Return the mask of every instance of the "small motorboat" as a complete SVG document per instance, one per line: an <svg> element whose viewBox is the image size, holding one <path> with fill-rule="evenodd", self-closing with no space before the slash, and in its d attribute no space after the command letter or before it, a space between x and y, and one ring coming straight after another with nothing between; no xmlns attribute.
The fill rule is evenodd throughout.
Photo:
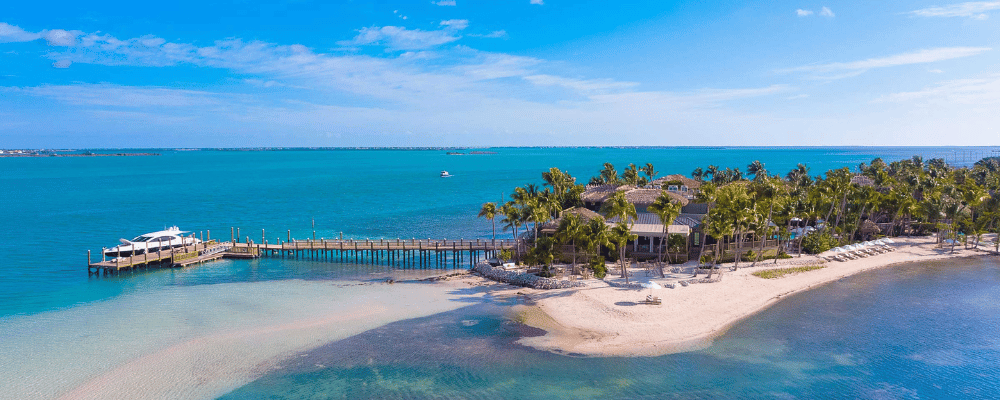
<svg viewBox="0 0 1000 400"><path fill-rule="evenodd" d="M443 178L447 178L453 176L446 171L441 171L440 177Z"/></svg>
<svg viewBox="0 0 1000 400"><path fill-rule="evenodd" d="M177 226L173 226L165 230L148 233L139 236L131 240L120 239L121 244L114 247L105 249L103 254L109 257L125 257L147 253L151 253L172 248L201 243L199 239L192 237L184 237L183 235L191 232L181 231Z"/></svg>

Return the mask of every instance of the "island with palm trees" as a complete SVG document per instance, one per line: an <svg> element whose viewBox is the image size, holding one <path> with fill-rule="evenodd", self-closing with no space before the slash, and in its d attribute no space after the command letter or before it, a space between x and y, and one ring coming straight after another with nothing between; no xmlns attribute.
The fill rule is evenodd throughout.
<svg viewBox="0 0 1000 400"><path fill-rule="evenodd" d="M479 216L491 220L495 239L497 223L521 242L516 251L501 252L498 264L490 268L574 283L560 286L565 293L554 296L545 291L517 289L533 301L520 309L521 319L548 332L543 336L522 339L522 343L542 349L578 354L605 355L656 355L704 346L731 324L766 307L785 296L868 269L932 259L965 256L994 256L1000 253L1000 160L989 157L967 167L948 166L943 160L914 158L889 162L877 158L854 168L832 169L814 177L803 163L782 176L769 172L759 160L748 165L745 174L738 168L698 167L689 176L669 175L659 178L652 164L630 165L619 174L609 162L585 185L556 167L542 173L542 187L530 184L515 189L505 204L484 203ZM641 289L663 287L643 299Z"/></svg>

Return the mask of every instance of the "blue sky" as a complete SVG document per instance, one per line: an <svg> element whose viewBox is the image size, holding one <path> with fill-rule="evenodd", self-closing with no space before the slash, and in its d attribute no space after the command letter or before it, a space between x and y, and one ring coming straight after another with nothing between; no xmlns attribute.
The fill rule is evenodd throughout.
<svg viewBox="0 0 1000 400"><path fill-rule="evenodd" d="M998 145L1000 115L1000 1L953 3L930 1L720 2L507 0L364 1L324 2L305 0L266 3L243 1L181 1L169 5L129 2L6 2L0 6L0 148L319 146L643 145Z"/></svg>

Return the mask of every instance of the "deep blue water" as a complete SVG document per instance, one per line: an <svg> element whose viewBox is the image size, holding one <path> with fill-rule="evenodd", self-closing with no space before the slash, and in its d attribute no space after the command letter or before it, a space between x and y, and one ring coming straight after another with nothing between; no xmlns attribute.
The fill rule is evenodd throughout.
<svg viewBox="0 0 1000 400"><path fill-rule="evenodd" d="M247 261L222 261L180 270L157 270L107 277L86 275L86 253L136 235L172 225L229 240L231 226L258 242L263 228L267 239L311 237L313 220L318 237L394 238L405 237L488 238L490 222L475 217L482 202L499 200L516 186L541 182L540 172L555 166L585 181L597 174L604 162L613 162L620 172L629 163L653 163L661 174L683 173L711 164L744 169L752 160L761 160L769 170L783 174L800 162L808 165L814 175L835 167L852 167L878 156L891 161L918 155L959 159L957 153L989 153L995 149L939 148L498 148L495 155L447 156L444 150L159 151L159 157L0 158L0 340L7 339L6 324L18 315L19 324L55 310L74 310L93 303L149 293L163 288L260 281L378 279L387 275L421 276L427 272L276 258ZM738 326L706 351L654 358L580 359L527 350L511 342L529 331L504 319L501 306L483 304L428 318L399 322L323 348L279 374L272 374L228 396L237 398L356 398L499 397L748 398L989 398L998 391L997 264L978 261L926 266L901 273L897 267L846 280L792 298ZM453 178L438 178L440 170L449 170Z"/></svg>

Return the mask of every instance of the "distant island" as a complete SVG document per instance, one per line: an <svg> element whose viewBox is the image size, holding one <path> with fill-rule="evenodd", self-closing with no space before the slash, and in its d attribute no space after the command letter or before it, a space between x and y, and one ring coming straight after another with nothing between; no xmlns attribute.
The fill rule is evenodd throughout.
<svg viewBox="0 0 1000 400"><path fill-rule="evenodd" d="M450 151L452 152L447 152L446 155L463 155L467 154L472 155L490 155L497 154L496 152L488 151L471 151L467 153L457 152L456 152Z"/></svg>
<svg viewBox="0 0 1000 400"><path fill-rule="evenodd" d="M159 153L96 153L88 151L77 153L64 153L73 150L0 150L0 157L96 157L119 156L157 156L162 155Z"/></svg>

